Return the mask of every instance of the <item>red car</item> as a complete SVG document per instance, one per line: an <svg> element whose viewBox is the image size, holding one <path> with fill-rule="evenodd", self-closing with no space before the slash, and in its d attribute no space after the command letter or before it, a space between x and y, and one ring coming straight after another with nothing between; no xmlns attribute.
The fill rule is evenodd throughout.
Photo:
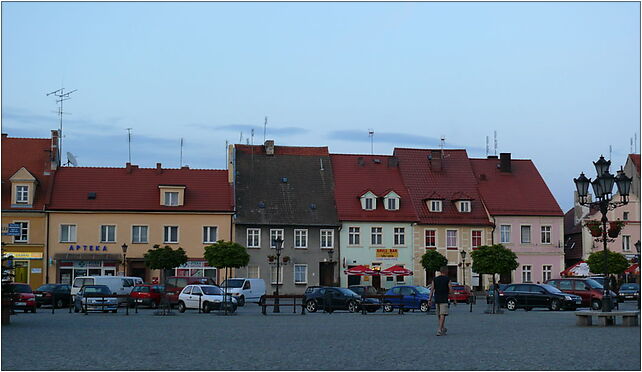
<svg viewBox="0 0 642 372"><path fill-rule="evenodd" d="M211 278L207 277L195 277L174 276L166 278L164 288L166 289L164 291L168 298L171 306L178 305L178 297L182 290L188 285L195 284L212 285L216 285L215 281Z"/></svg>
<svg viewBox="0 0 642 372"><path fill-rule="evenodd" d="M32 289L28 284L20 283L13 283L10 284L13 295L12 308L15 309L23 309L25 313L30 310L33 314L36 312L37 305L35 296L33 293Z"/></svg>
<svg viewBox="0 0 642 372"><path fill-rule="evenodd" d="M449 301L454 302L461 302L470 303L471 290L469 286L465 286L457 283L452 283L451 288L452 286L452 291L448 297Z"/></svg>
<svg viewBox="0 0 642 372"><path fill-rule="evenodd" d="M131 308L136 304L144 306L148 306L152 308L156 308L159 306L164 289L164 287L160 285L144 284L139 285L135 286L130 294L129 304Z"/></svg>

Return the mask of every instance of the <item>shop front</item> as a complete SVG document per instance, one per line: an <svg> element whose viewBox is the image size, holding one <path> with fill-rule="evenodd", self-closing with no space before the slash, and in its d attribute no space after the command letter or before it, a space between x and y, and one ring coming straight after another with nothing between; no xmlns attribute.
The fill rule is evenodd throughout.
<svg viewBox="0 0 642 372"><path fill-rule="evenodd" d="M17 283L27 283L34 289L43 284L43 254L41 250L35 251L24 251L26 249L22 247L7 247L7 251L3 253L5 257L9 256L13 256L14 270L14 276L13 281Z"/></svg>
<svg viewBox="0 0 642 372"><path fill-rule="evenodd" d="M121 264L122 258L120 254L76 253L56 253L54 257L56 268L56 283L71 284L74 278L81 276L114 276L118 274L119 265Z"/></svg>

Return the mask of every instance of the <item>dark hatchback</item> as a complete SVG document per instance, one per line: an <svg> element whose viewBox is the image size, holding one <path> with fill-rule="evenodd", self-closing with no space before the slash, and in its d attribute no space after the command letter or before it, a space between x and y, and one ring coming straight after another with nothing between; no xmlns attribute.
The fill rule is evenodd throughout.
<svg viewBox="0 0 642 372"><path fill-rule="evenodd" d="M523 308L527 311L537 307L546 308L555 311L562 309L574 310L581 305L583 299L579 296L562 292L555 287L547 284L510 284L499 293L499 303L501 307L505 307L512 312L518 308Z"/></svg>
<svg viewBox="0 0 642 372"><path fill-rule="evenodd" d="M618 292L618 301L623 302L627 300L635 300L639 298L640 294L640 288L639 284L635 283L626 283L621 285Z"/></svg>
<svg viewBox="0 0 642 372"><path fill-rule="evenodd" d="M355 312L359 310L361 305L362 300L361 296L349 289L337 287L322 287L313 289L310 293L304 293L304 303L308 312L315 312L318 310L334 311L335 310L347 310L351 312Z"/></svg>
<svg viewBox="0 0 642 372"><path fill-rule="evenodd" d="M44 284L33 291L36 299L36 303L38 307L45 305L53 305L57 308L68 306L71 301L70 286L66 284Z"/></svg>
<svg viewBox="0 0 642 372"><path fill-rule="evenodd" d="M347 288L362 297L362 304L365 304L365 307L368 312L374 312L381 308L381 301L376 298L365 298L362 296L373 296L378 295L376 288L372 286L351 286Z"/></svg>

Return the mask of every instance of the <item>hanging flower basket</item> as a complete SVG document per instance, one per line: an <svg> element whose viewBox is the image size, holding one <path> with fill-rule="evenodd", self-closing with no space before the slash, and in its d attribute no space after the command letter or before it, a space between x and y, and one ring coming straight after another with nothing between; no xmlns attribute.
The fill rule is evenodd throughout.
<svg viewBox="0 0 642 372"><path fill-rule="evenodd" d="M610 224L608 232L609 237L613 238L617 238L619 235L624 225L624 222L619 220L617 221L610 222Z"/></svg>
<svg viewBox="0 0 642 372"><path fill-rule="evenodd" d="M274 262L276 258L277 257L273 255L269 255L268 257L268 261L270 262Z"/></svg>
<svg viewBox="0 0 642 372"><path fill-rule="evenodd" d="M602 227L599 221L594 220L590 220L585 223L585 225L589 230L592 236L597 237L601 237L603 233Z"/></svg>
<svg viewBox="0 0 642 372"><path fill-rule="evenodd" d="M290 257L289 256L285 256L282 258L284 264L285 263L286 263L290 261Z"/></svg>

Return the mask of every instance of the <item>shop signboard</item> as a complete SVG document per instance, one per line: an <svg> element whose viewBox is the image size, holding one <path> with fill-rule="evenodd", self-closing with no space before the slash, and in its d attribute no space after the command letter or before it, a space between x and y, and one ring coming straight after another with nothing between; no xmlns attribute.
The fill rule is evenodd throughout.
<svg viewBox="0 0 642 372"><path fill-rule="evenodd" d="M17 260L42 259L43 257L43 253L37 252L6 252L5 256L6 255L11 255Z"/></svg>
<svg viewBox="0 0 642 372"><path fill-rule="evenodd" d="M9 224L3 225L2 228L2 235L11 236L19 236L21 235L20 230L20 224L10 223Z"/></svg>
<svg viewBox="0 0 642 372"><path fill-rule="evenodd" d="M376 257L377 259L390 260L394 260L398 259L398 250L396 249L376 249Z"/></svg>

